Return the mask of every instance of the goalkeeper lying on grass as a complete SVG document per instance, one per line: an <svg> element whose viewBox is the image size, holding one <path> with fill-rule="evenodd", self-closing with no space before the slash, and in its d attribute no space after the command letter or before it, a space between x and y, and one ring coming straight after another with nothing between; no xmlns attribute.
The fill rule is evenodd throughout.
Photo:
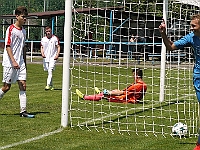
<svg viewBox="0 0 200 150"><path fill-rule="evenodd" d="M93 95L85 95L82 93L77 89L76 90L77 95L81 98L85 100L98 101L102 99L103 98L107 99L109 102L113 102L130 103L136 103L140 101L138 100L141 100L145 94L147 87L146 83L142 80L143 73L141 69L134 69L132 70L134 81L134 82L123 90L113 90L111 91L104 89L102 93L96 86L95 89L95 90L97 94Z"/></svg>

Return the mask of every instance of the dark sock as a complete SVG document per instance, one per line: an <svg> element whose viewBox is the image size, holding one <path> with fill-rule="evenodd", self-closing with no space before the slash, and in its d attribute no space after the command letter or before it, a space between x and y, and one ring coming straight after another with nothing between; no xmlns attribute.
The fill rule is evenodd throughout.
<svg viewBox="0 0 200 150"><path fill-rule="evenodd" d="M199 134L197 143L200 144L200 136Z"/></svg>

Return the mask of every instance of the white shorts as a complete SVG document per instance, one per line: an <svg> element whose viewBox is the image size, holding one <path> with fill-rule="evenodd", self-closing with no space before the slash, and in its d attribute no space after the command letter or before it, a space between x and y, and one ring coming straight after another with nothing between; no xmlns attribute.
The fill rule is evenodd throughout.
<svg viewBox="0 0 200 150"><path fill-rule="evenodd" d="M3 70L3 78L2 82L8 83L9 84L16 83L17 80L26 80L26 69L25 65L23 65L19 68L21 69L15 69L12 67L5 67L4 65Z"/></svg>
<svg viewBox="0 0 200 150"><path fill-rule="evenodd" d="M55 66L56 60L51 61L47 62L44 61L44 58L43 60L43 65L44 71L48 71L50 69L55 70Z"/></svg>

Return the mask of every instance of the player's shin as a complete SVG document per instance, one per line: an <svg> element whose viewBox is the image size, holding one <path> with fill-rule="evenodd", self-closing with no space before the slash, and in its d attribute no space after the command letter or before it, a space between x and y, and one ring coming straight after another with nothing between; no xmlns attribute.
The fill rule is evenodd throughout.
<svg viewBox="0 0 200 150"><path fill-rule="evenodd" d="M1 90L3 89L0 89L0 99L2 99L5 93Z"/></svg>
<svg viewBox="0 0 200 150"><path fill-rule="evenodd" d="M198 139L197 143L200 144L200 103L199 101L198 114L198 124L199 122L198 126L199 130L198 128Z"/></svg>
<svg viewBox="0 0 200 150"><path fill-rule="evenodd" d="M26 106L27 100L26 95L26 91L20 91L19 93L20 107L20 112L22 112L26 111Z"/></svg>

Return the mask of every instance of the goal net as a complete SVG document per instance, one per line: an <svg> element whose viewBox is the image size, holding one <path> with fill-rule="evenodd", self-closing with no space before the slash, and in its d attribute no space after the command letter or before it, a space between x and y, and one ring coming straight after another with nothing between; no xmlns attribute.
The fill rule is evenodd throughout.
<svg viewBox="0 0 200 150"><path fill-rule="evenodd" d="M147 135L152 134L156 135L161 134L164 136L172 135L172 128L175 123L182 122L188 126L188 136L196 136L198 123L198 104L193 86L192 76L193 74L193 65L194 61L192 48L188 47L184 49L170 52L166 50L165 59L161 58L162 40L158 29L163 17L163 13L167 15L167 34L172 41L176 40L190 32L190 16L199 12L199 2L195 3L180 0L174 1L169 1L163 5L163 0L154 0L150 1L138 0L99 0L93 1L77 0L73 0L72 13L72 39L70 69L70 93L69 122L71 127L79 127L83 129L101 131L114 133L143 134ZM118 89L122 90L134 82L132 75L132 69L139 68L143 70L143 79L147 85L147 91L144 97L136 104L110 102L104 98L99 101L90 101L81 99L76 93L76 89L79 89L83 94L88 95L96 94L95 87L97 87L102 91L105 89L109 90ZM168 5L166 12L162 11L164 5ZM164 59L164 68L160 67ZM161 94L164 98L161 103L160 99ZM161 81L163 84L164 90L161 89ZM164 70L164 77L160 76Z"/></svg>

